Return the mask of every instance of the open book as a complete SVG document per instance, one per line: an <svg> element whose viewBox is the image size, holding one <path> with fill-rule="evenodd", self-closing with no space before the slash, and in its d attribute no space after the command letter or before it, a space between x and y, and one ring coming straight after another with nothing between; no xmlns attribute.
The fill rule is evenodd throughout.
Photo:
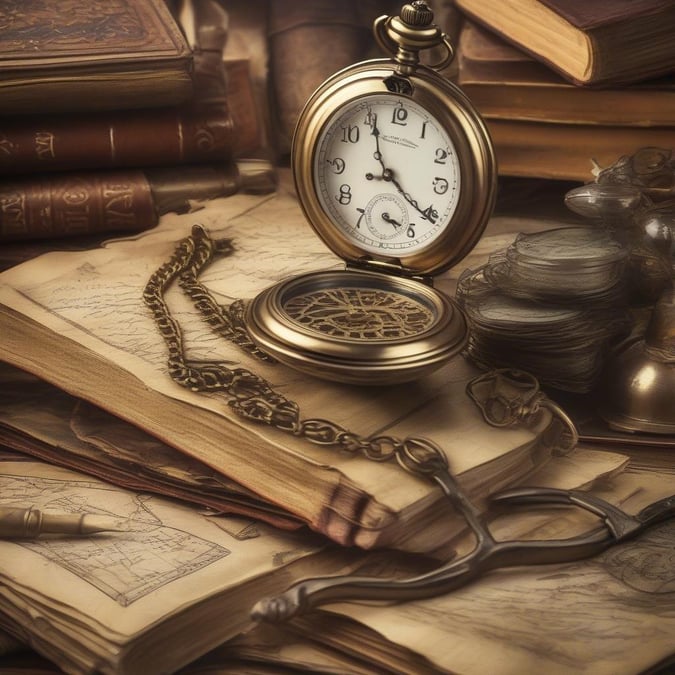
<svg viewBox="0 0 675 675"><path fill-rule="evenodd" d="M229 672L257 673L255 662L272 660L277 673L280 666L303 665L304 671L373 674L386 672L383 660L403 654L393 671L423 673L424 656L414 657L405 639L399 649L385 640L382 653L366 653L376 646L362 644L363 632L312 635L300 646L289 632L268 634L271 626L253 624L249 616L257 600L281 593L301 578L361 572L386 577L405 569L400 565L438 565L426 556L399 555L391 551L362 552L329 544L309 532L284 533L246 517L222 516L144 492L125 490L87 475L6 452L0 460L0 507L39 509L44 514L87 514L108 520L116 529L83 536L44 533L36 539L0 539L0 642L5 631L70 673L95 673L131 675L177 671L188 662L194 662L180 673ZM557 487L589 486L600 477L609 480L618 472L621 479L625 456L577 448L566 455L555 457L529 479L535 485ZM534 511L538 522L560 521L560 512ZM423 620L412 628L412 637L427 629ZM321 639L336 638L340 644L321 645ZM341 652L354 652L353 660ZM323 610L317 617L324 624ZM404 669L412 661L414 669Z"/></svg>
<svg viewBox="0 0 675 675"><path fill-rule="evenodd" d="M53 464L75 469L128 489L150 492L179 499L211 510L216 513L241 516L261 520L280 529L297 530L303 523L282 509L259 498L256 494L202 463L170 446L133 425L88 402L74 397L45 381L5 363L0 363L0 445Z"/></svg>
<svg viewBox="0 0 675 675"><path fill-rule="evenodd" d="M164 498L124 490L82 474L40 462L28 461L0 461L0 507L37 508L44 513L93 514L116 520L120 530L81 536L51 534L34 539L0 539L0 627L71 673L102 673L121 675L173 672L251 625L249 613L252 602L263 592L283 590L293 579L319 573L342 571L348 563L347 551L329 551L316 535L283 533L249 519L234 517L217 517Z"/></svg>
<svg viewBox="0 0 675 675"><path fill-rule="evenodd" d="M264 624L222 646L211 655L211 662L225 664L234 659L278 668L299 666L319 672L322 664L342 661L342 672L363 675L382 674L435 675L461 673L465 675L539 673L562 675L585 673L589 675L632 675L639 672L670 673L675 662L675 618L672 609L674 575L672 552L675 523L672 519L653 526L637 538L615 546L594 557L571 562L496 570L453 592L426 599L387 604L364 601L332 604L282 625ZM500 540L568 538L598 526L598 521L576 509L518 509L494 522L492 530ZM632 514L673 492L673 470L658 471L629 467L624 473L592 487L590 492ZM533 484L565 485L569 478L579 479L572 461L567 469L559 464L548 482L545 468ZM389 572L398 565L409 574L415 570L392 554L387 561ZM586 465L593 458L581 455L578 463Z"/></svg>
<svg viewBox="0 0 675 675"><path fill-rule="evenodd" d="M270 284L289 275L343 265L310 230L293 195L283 187L274 195L258 197L242 194L210 202L206 208L194 214L164 216L158 228L84 252L52 252L0 274L0 358L122 418L237 482L263 499L282 508L339 543L364 547L388 546L425 553L446 544L464 525L431 482L406 472L395 461L375 462L357 453L319 445L287 431L238 417L223 396L192 392L169 377L166 346L142 295L149 278L172 254L197 221L216 238L231 238L235 252L217 260L202 274L205 285L222 305L251 298ZM530 424L498 429L487 424L464 390L476 373L460 356L438 371L415 383L385 387L364 387L336 384L302 375L282 365L262 362L212 331L179 287L170 287L165 300L181 327L186 350L191 360L226 363L258 374L277 392L298 405L302 419L327 419L362 438L385 435L396 438L427 437L446 452L452 471L473 499L482 504L487 495L515 482L548 459L558 440L550 431L552 416L543 408Z"/></svg>

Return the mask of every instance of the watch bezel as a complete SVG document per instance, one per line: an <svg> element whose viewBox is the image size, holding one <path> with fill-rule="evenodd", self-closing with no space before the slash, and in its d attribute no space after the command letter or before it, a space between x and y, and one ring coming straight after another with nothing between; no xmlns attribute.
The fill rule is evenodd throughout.
<svg viewBox="0 0 675 675"><path fill-rule="evenodd" d="M456 86L429 68L420 65L412 75L401 76L392 61L379 59L360 63L340 71L323 83L310 98L300 114L294 136L291 153L291 163L298 199L306 219L319 237L333 252L349 264L363 265L364 261L371 260L395 266L401 273L411 276L434 276L454 266L468 254L482 235L493 209L496 195L497 173L496 159L487 128L464 93ZM318 195L314 169L320 138L337 110L363 97L372 94L411 99L430 113L447 132L455 145L461 179L460 192L456 208L446 227L435 237L432 244L421 249L399 255L377 255L362 248L336 225L323 207Z"/></svg>
<svg viewBox="0 0 675 675"><path fill-rule="evenodd" d="M468 337L466 318L456 302L444 294L418 281L369 271L324 270L297 275L272 286L255 297L247 306L247 325L254 341L280 362L308 374L350 384L386 385L415 380L435 370L464 348ZM428 307L434 318L427 328L415 335L378 339L366 339L323 335L313 327L305 327L284 310L288 300L297 295L334 287L376 289L409 297Z"/></svg>

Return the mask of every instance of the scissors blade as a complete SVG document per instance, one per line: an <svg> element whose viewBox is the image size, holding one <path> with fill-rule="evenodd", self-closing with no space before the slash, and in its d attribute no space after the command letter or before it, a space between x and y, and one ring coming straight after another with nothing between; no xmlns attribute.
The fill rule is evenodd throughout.
<svg viewBox="0 0 675 675"><path fill-rule="evenodd" d="M645 507L637 514L636 518L641 524L643 528L675 516L675 495L663 498Z"/></svg>
<svg viewBox="0 0 675 675"><path fill-rule="evenodd" d="M628 514L600 497L577 490L564 490L552 488L522 487L503 491L492 497L493 504L531 504L550 505L557 504L578 506L601 517L615 543L631 538L653 524L675 516L675 495L663 498L645 507L635 516Z"/></svg>
<svg viewBox="0 0 675 675"><path fill-rule="evenodd" d="M579 490L567 490L555 488L522 487L509 489L492 496L492 502L496 504L509 504L569 505L579 507L600 517L608 531L608 535L616 542L626 539L645 527L642 521L637 518L626 513L614 505L599 497Z"/></svg>

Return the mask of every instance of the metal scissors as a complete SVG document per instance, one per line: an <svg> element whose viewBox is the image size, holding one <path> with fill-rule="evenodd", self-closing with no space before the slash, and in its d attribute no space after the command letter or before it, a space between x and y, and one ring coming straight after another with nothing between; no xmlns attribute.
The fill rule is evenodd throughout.
<svg viewBox="0 0 675 675"><path fill-rule="evenodd" d="M582 535L564 539L497 541L492 534L484 515L480 513L463 492L449 469L445 455L429 440L426 444L417 443L406 450L404 461L414 464L417 472L422 472L438 484L452 504L462 514L475 537L475 546L470 552L426 573L408 579L387 579L352 575L332 577L318 577L300 581L278 596L260 600L250 614L255 621L281 622L327 603L354 600L399 601L423 599L447 593L492 570L522 565L570 562L594 555L613 545L635 536L654 524L675 516L675 494L650 504L633 517L599 497L576 490L528 487L508 489L492 497L493 504L503 506L536 504L541 505L569 505L579 507L600 517L601 525Z"/></svg>

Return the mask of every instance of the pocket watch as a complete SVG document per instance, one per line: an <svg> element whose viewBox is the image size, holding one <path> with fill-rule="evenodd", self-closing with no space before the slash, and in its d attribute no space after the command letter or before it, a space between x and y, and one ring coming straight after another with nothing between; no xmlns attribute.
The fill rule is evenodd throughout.
<svg viewBox="0 0 675 675"><path fill-rule="evenodd" d="M345 261L345 270L316 272L294 276L268 288L249 303L246 322L253 341L279 361L307 373L335 381L359 384L388 384L416 379L441 366L463 348L469 335L465 316L454 300L434 288L432 279L464 258L480 238L494 207L497 174L494 150L483 120L463 92L438 72L454 58L449 38L433 22L433 14L425 1L404 4L399 16L381 16L373 24L375 42L392 56L354 64L329 77L311 96L299 116L292 143L291 166L300 206L311 227L323 242ZM422 50L442 51L440 62L432 66L423 65L419 57Z"/></svg>

